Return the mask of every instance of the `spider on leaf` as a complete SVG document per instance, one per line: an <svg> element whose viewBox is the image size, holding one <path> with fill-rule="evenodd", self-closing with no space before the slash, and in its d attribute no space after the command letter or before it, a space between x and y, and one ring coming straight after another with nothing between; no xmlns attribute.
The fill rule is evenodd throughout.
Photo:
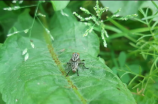
<svg viewBox="0 0 158 104"><path fill-rule="evenodd" d="M73 52L72 57L69 61L68 63L67 61L68 68L71 67L71 68L66 75L67 77L69 73L71 70L75 73L76 72L77 72L77 76L79 76L78 69L78 68L81 64L85 69L89 69L90 68L86 68L84 63L82 62L85 60L80 60L80 59L79 55L80 57L79 53L74 53Z"/></svg>

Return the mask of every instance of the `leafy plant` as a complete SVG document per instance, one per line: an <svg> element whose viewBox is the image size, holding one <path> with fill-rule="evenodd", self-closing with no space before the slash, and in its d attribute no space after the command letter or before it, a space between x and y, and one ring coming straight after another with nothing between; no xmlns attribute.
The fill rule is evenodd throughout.
<svg viewBox="0 0 158 104"><path fill-rule="evenodd" d="M151 64L149 73L146 75L144 77L142 81L135 86L139 87L138 86L142 89L143 89L142 94L143 92L143 95L146 90L146 95L150 96L148 95L152 94L148 92L150 92L155 93L150 89L153 88L153 90L158 89L153 86L151 87L150 85L152 82L152 84L156 82L157 80L157 48L155 47L157 44L157 32L153 29L157 27L156 26L157 22L153 23L152 22L156 16L158 12L156 12L153 16L149 16L148 11L149 13L149 11L148 7L144 13L144 10L142 9L140 9L140 11L143 15L145 17L141 20L144 20L145 24L148 26L150 34L149 32L149 34L145 34L142 36L137 40L137 44L134 46L138 48L137 52L140 52L145 60L149 60L150 57L151 59ZM156 93L155 97L153 94L152 97L152 98L154 98L149 100L151 104L155 104L156 103L157 95ZM152 2L155 7L158 7L157 5L153 0ZM144 97L144 101L141 102L144 102L145 100L145 99ZM149 89L148 86L150 86L150 87Z"/></svg>
<svg viewBox="0 0 158 104"><path fill-rule="evenodd" d="M47 22L45 16L37 17L38 11L41 4L42 3L38 2L35 13L35 17L31 18L29 15L29 11L25 10L22 14L18 16L18 19L12 27L9 32L9 36L5 42L0 48L0 90L2 94L4 101L9 104L35 104L40 103L44 104L53 103L70 103L74 104L87 103L98 103L123 104L135 104L135 101L131 93L127 88L121 81L106 65L101 62L97 56L99 52L99 40L97 35L92 31L89 36L83 37L82 35L87 28L84 24L77 21L76 20L69 9L65 8L63 11L67 16L63 15L60 11L55 12L54 16L48 20L51 22ZM90 69L86 70L80 70L79 72L80 76L71 73L69 77L65 76L67 71L65 68L65 63L70 59L73 52L79 52L81 59L84 59L86 66ZM51 37L53 37L53 42Z"/></svg>
<svg viewBox="0 0 158 104"><path fill-rule="evenodd" d="M139 10L142 15L145 16L141 19L137 18L133 18L136 20L142 23L148 27L149 28L142 28L134 30L126 30L126 33L135 35L136 36L140 36L137 41L133 39L130 39L134 41L130 43L130 44L136 48L137 48L137 50L130 53L140 53L147 62L149 64L151 64L147 66L149 67L145 67L139 68L137 65L137 69L135 65L135 67L129 67L132 65L127 65L125 66L129 69L128 70L124 70L127 68L123 67L123 68L121 67L124 59L122 53L120 55L118 59L119 63L120 63L120 67L119 68L117 64L113 69L114 72L119 74L123 82L128 83L128 88L131 88L131 91L136 88L137 88L136 92L134 92L136 101L142 104L146 103L147 104L156 104L158 96L153 92L158 89L154 87L157 83L157 48L154 47L157 45L157 32L156 30L157 22L152 21L156 18L157 14L157 12L156 12L152 15L150 15L149 10L150 6L149 8L145 9L140 8ZM147 71L145 75L142 75L142 71L140 70L145 70ZM157 7L157 5L154 1L150 2L156 7ZM120 24L115 21L112 23L114 23L119 27ZM113 34L116 35L112 37L114 37L120 35L118 34ZM133 36L129 37L127 38L129 39ZM133 57L134 54L132 54ZM130 77L132 76L133 78ZM150 68L150 72L149 70Z"/></svg>
<svg viewBox="0 0 158 104"><path fill-rule="evenodd" d="M0 7L2 8L0 11L0 62L0 98L2 93L2 98L0 103L15 104L46 104L51 103L86 104L137 104L157 104L158 98L157 92L158 88L157 69L157 20L157 11L158 7L156 1L48 1L19 1L13 0L12 2L0 1ZM66 75L70 69L68 68L67 63L75 52L80 53L80 59L84 60L85 66L90 69L79 67L79 76L71 71L66 78Z"/></svg>

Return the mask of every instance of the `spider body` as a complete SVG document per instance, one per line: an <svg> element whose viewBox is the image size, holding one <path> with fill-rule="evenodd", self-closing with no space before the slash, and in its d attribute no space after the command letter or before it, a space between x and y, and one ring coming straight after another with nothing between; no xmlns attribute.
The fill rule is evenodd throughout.
<svg viewBox="0 0 158 104"><path fill-rule="evenodd" d="M71 65L71 70L70 70L68 72L66 76L67 76L72 69L73 72L75 73L76 71L78 76L79 76L78 69L79 65L83 65L82 66L87 69L89 68L86 68L84 63L82 62L83 60L81 62L79 55L79 53L74 53L73 52L72 57L69 61L68 63L67 61L67 65L70 67Z"/></svg>

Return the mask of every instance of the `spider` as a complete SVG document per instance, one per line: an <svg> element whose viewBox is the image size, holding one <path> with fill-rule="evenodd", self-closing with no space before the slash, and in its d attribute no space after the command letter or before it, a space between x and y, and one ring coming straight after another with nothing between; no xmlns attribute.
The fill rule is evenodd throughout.
<svg viewBox="0 0 158 104"><path fill-rule="evenodd" d="M78 66L82 65L85 69L89 69L90 68L86 68L84 63L82 62L85 60L80 60L79 53L74 53L73 52L72 57L69 61L70 62L67 62L68 67L72 66L71 67L71 70L70 69L66 75L67 77L69 73L72 69L73 72L75 72L77 71L77 76L79 76L78 70Z"/></svg>

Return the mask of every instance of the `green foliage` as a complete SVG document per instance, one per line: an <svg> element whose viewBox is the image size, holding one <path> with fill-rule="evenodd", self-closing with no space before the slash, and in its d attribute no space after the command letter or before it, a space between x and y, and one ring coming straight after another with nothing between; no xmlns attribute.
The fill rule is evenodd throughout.
<svg viewBox="0 0 158 104"><path fill-rule="evenodd" d="M91 13L86 9L82 7L79 7L81 8L79 9L87 14L91 16L84 18L75 12L72 13L80 19L80 21L85 21L85 25L87 25L90 27L84 32L86 33L82 36L87 36L88 34L92 32L95 27L94 27L96 24L99 29L100 32L101 30L101 35L103 42L104 47L107 47L106 38L105 37L109 38L107 37L109 37L107 31L105 30L105 26L103 22L103 20L101 20L101 17L104 11L106 11L109 9L107 7L101 8L103 7L99 7L98 1L96 1L96 6L94 8L95 11L97 16L96 16ZM90 21L91 20L95 23L93 24L87 22Z"/></svg>
<svg viewBox="0 0 158 104"><path fill-rule="evenodd" d="M29 17L28 12L29 11L25 11L19 16L18 20L13 27L17 30L25 30L30 23L28 21L24 21L26 26L22 26L21 21L25 20L34 21L33 27L31 30L31 34L36 35L32 38L24 37L25 33L23 32L19 32L8 37L4 44L0 49L0 80L0 91L2 92L4 101L9 104L17 104L24 103L22 104L53 103L70 103L74 104L87 103L101 103L120 104L124 103L135 104L135 100L133 98L131 93L115 74L112 73L110 69L97 58L97 54L99 53L99 40L97 36L94 32L91 32L89 36L83 37L82 35L87 28L84 24L76 21L71 13L68 9L64 9L63 12L70 16L63 16L60 12L56 12L54 16L49 20L51 21L48 25L50 28L50 33L53 34L54 40L52 44L46 39L49 34L45 30L45 28L42 29L38 28L40 24L35 21ZM86 70L79 70L79 77L75 74L71 73L69 77L65 76L67 71L65 66L66 62L70 59L73 52L79 52L81 59L85 59L85 65L90 69ZM26 47L28 50L29 56L27 60L23 60L25 58L22 53ZM38 39L34 37L39 36L44 36L46 40ZM31 48L30 41L35 45L35 48ZM30 31L25 34L29 35ZM115 100L112 96L116 96ZM36 24L38 24L36 28ZM34 33L38 32L38 34Z"/></svg>
<svg viewBox="0 0 158 104"><path fill-rule="evenodd" d="M147 67L143 67L145 66L143 64L141 68L138 64L128 65L126 63L126 67L129 69L127 71L126 68L122 67L121 67L117 65L113 68L112 68L115 73L119 73L118 74L123 82L128 83L129 88L132 87L131 91L132 90L136 88L137 88L136 94L135 99L141 104L156 104L157 100L157 95L154 94L154 91L151 91L151 89L155 90L158 89L154 87L154 84L157 80L153 78L157 77L157 48L155 47L157 44L157 32L156 30L157 22L152 23L154 22L153 21L157 15L157 11L156 13L155 11L153 15L151 15L149 9L150 7L149 5L149 8L145 9L140 8L139 10L143 17L142 19L135 18L135 20L137 20L147 26L148 28L132 30L126 30L125 28L115 21L110 21L113 23L119 28L123 30L125 32L129 34L137 35L137 41L131 38L133 38L132 36L128 37L127 38L133 41L133 43L129 43L136 48L137 48L137 51L133 51L132 53L137 53L141 54L143 58L147 61ZM120 54L119 58L118 58L120 65L122 61L123 64L124 62L124 58L120 58L124 56ZM153 1L151 2L157 9L157 4ZM142 75L142 70L147 71L145 75ZM118 36L122 34L113 34L115 35L112 37L116 38L115 36ZM136 83L134 80L140 81ZM117 70L118 68L119 70L119 71Z"/></svg>
<svg viewBox="0 0 158 104"><path fill-rule="evenodd" d="M0 16L0 42L6 41L4 43L0 43L0 91L3 101L0 100L0 104L4 101L8 104L46 104L51 103L86 104L117 104L157 104L158 98L157 90L158 90L157 84L158 80L157 53L158 53L157 42L157 21L158 8L157 1L48 1L14 1L10 2L4 1L0 1L0 5L3 10L0 10L1 18ZM79 76L71 71L68 77L65 76L69 70L67 63L74 52L80 53L80 59L84 60L85 66L90 69L83 69L79 66ZM4 41L1 37L6 38Z"/></svg>
<svg viewBox="0 0 158 104"><path fill-rule="evenodd" d="M108 39L105 39L109 37L107 32L106 29L106 24L104 24L104 22L112 19L127 20L127 19L137 17L137 14L129 15L122 17L119 18L118 16L119 16L118 14L121 10L122 9L118 9L112 16L107 16L107 19L105 20L101 20L102 15L105 11L107 12L109 8L110 7L103 7L105 8L99 7L99 4L98 0L96 0L96 4L94 8L95 12L96 12L96 16L91 13L86 9L82 7L80 7L80 10L84 12L89 15L91 16L84 18L75 12L73 12L74 15L80 19L80 21L84 21L85 24L89 26L90 27L86 30L84 35L82 36L87 36L89 32L90 34L92 30L96 28L97 28L97 29L101 34L101 39L102 37L104 47L107 47L107 43L106 40ZM95 23L89 23L90 20L91 22L91 20ZM112 29L114 28L109 28Z"/></svg>
<svg viewBox="0 0 158 104"><path fill-rule="evenodd" d="M142 9L140 9L140 11L144 17L142 20L144 20L144 21L148 27L149 28L149 32L151 33L147 34L146 34L140 37L137 41L136 48L137 46L138 50L142 55L145 60L149 59L149 57L152 58L151 63L150 70L148 74L148 76L147 74L141 82L140 83L142 84L137 84L138 86L142 85L141 88L142 90L143 88L143 93L146 89L146 94L149 98L148 102L152 103L150 104L155 104L157 99L157 95L155 96L153 95L154 91L149 90L152 88L154 90L158 88L154 88L154 86L151 87L149 83L157 82L155 81L158 80L154 78L157 77L157 52L158 52L156 47L155 47L157 44L157 33L154 29L157 23L156 21L153 25L152 21L156 16L158 12L156 12L153 16L149 16L149 11L148 7L145 11ZM158 7L155 2L152 2L155 6L156 7L158 8ZM151 96L151 93L153 98L152 99L148 96ZM143 101L147 101L144 97L143 100Z"/></svg>

